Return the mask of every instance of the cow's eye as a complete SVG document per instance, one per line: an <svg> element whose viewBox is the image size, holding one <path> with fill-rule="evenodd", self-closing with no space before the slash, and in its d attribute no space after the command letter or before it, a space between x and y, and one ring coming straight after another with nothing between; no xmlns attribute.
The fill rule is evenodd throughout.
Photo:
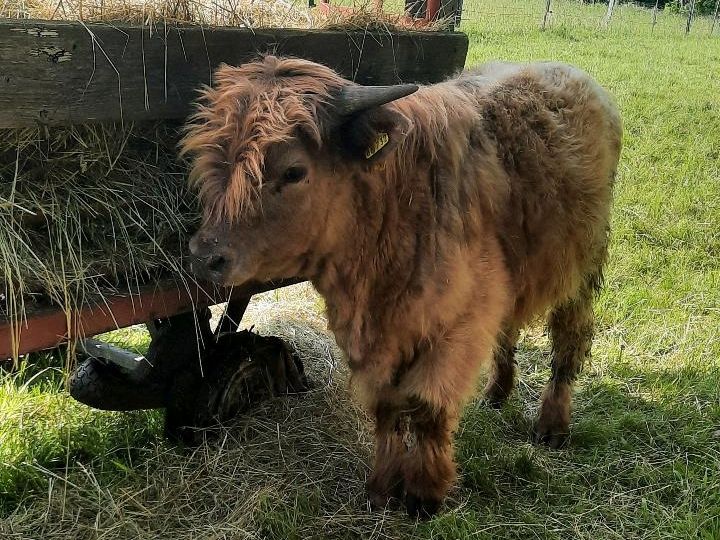
<svg viewBox="0 0 720 540"><path fill-rule="evenodd" d="M307 176L307 171L305 167L299 166L292 166L285 170L283 177L283 182L288 183L295 183L303 180Z"/></svg>

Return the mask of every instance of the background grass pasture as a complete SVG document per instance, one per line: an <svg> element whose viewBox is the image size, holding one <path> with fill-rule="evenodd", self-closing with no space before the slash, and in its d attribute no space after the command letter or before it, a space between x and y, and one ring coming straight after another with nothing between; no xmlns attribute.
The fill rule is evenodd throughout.
<svg viewBox="0 0 720 540"><path fill-rule="evenodd" d="M676 28L683 18L664 14L652 34L650 11L620 5L608 30L600 24L605 7L556 2L550 28L539 32L544 2L470 0L462 28L470 37L469 65L496 59L524 61L546 59L570 62L588 71L615 94L625 121L625 144L616 191L611 252L605 289L597 303L598 329L593 358L578 383L571 445L562 451L533 447L527 437L540 391L549 374L548 343L543 327L529 329L522 337L519 354L521 377L517 392L503 412L488 410L479 401L469 404L456 440L461 477L442 514L426 524L407 521L400 512L370 513L365 506L363 488L372 448L369 423L350 401L346 372L322 316L322 302L306 284L255 298L246 321L261 331L283 336L300 348L316 387L308 396L274 400L232 425L218 428L216 440L193 451L177 449L161 439L162 419L158 412L109 413L92 410L71 400L62 390L62 374L57 364L38 356L36 364L0 379L0 537L5 538L416 538L688 538L708 540L720 537L720 141L720 37L708 38L700 20L688 39ZM111 334L113 341L141 350L148 344L146 334L136 328Z"/></svg>

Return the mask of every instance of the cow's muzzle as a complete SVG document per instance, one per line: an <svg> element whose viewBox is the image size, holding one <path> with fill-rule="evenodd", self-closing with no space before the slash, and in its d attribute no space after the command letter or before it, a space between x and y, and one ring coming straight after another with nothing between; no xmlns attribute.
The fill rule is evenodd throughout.
<svg viewBox="0 0 720 540"><path fill-rule="evenodd" d="M222 247L217 238L209 237L198 232L190 241L189 245L191 254L190 267L192 272L199 277L213 282L222 284L228 272L232 265L232 257L228 250Z"/></svg>
<svg viewBox="0 0 720 540"><path fill-rule="evenodd" d="M227 259L222 255L213 254L206 257L197 257L193 256L191 260L191 272L201 278L220 284L224 283L224 277L228 267L229 267Z"/></svg>

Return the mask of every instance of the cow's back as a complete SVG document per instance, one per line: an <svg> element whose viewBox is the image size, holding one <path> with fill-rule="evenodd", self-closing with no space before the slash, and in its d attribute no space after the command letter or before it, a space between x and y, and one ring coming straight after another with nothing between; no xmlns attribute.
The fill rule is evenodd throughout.
<svg viewBox="0 0 720 540"><path fill-rule="evenodd" d="M462 76L457 82L477 99L482 130L486 138L486 150L496 154L509 186L494 203L498 209L495 226L512 276L516 293L516 317L523 321L572 296L586 274L601 266L605 252L613 182L621 146L621 123L617 110L608 94L585 73L571 66L553 63L538 63L524 66L498 63L483 66Z"/></svg>

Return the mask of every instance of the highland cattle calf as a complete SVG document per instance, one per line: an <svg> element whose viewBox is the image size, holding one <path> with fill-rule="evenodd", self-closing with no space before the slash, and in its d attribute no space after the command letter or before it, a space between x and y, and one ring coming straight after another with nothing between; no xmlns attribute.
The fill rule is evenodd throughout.
<svg viewBox="0 0 720 540"><path fill-rule="evenodd" d="M514 385L514 348L521 327L546 314L552 341L552 375L544 392L534 430L535 441L558 447L569 434L571 386L590 350L593 333L592 298L601 283L607 248L612 187L621 147L621 121L609 95L586 74L570 66L553 63L486 65L434 86L367 87L354 84L322 65L299 59L268 57L237 67L219 67L213 88L206 89L183 142L183 151L195 157L191 178L199 190L205 221L190 243L195 271L221 284L299 277L310 280L326 301L328 320L376 424L376 459L367 487L371 503L379 506L403 497L409 514L422 517L435 513L456 476L451 440L464 402L474 391L483 365L493 366L485 397L495 407L505 402Z"/></svg>

